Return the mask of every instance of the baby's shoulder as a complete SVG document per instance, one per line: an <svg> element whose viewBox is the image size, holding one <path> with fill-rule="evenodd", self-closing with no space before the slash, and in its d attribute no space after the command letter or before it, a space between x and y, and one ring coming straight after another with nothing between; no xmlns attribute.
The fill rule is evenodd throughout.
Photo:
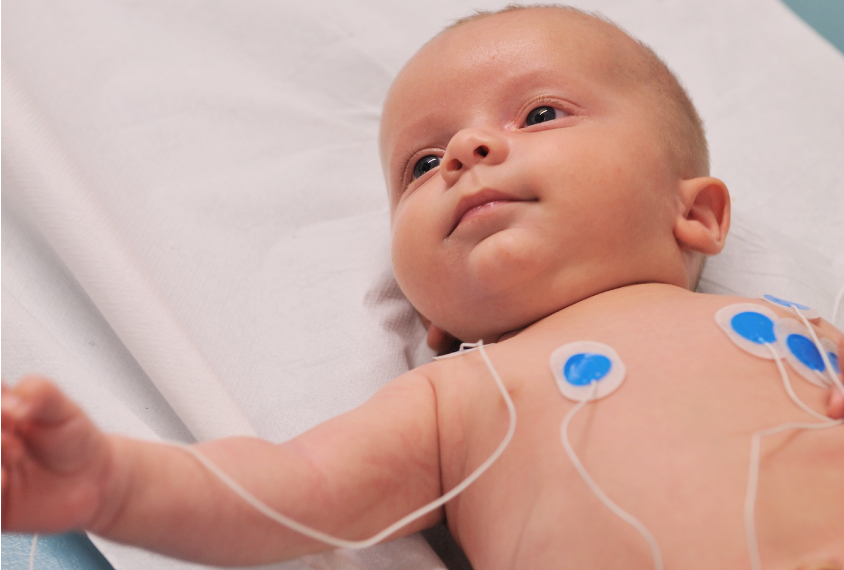
<svg viewBox="0 0 844 570"><path fill-rule="evenodd" d="M821 331L836 340L842 335L833 325L823 319L818 311L797 300L788 300L771 295L762 295L758 297L745 297L699 293L664 284L642 284L612 290L589 298L546 317L529 328L541 335L558 328L576 326L581 329L600 328L611 326L626 333L633 333L647 329L672 329L690 331L709 328L719 320L719 313L753 311L769 316L771 320L792 319Z"/></svg>
<svg viewBox="0 0 844 570"><path fill-rule="evenodd" d="M701 366L715 366L714 358L724 365L746 358L748 352L767 359L770 344L785 356L789 343L799 343L808 350L820 343L836 356L842 333L823 319L806 305L777 298L754 298L696 293L670 286L650 284L623 288L592 297L548 316L502 344L500 359L524 366L529 362L547 363L553 354L572 344L579 346L585 351L593 344L609 354L620 354L625 361L640 364L650 370L669 368L676 362L700 361ZM745 349L734 353L736 347Z"/></svg>

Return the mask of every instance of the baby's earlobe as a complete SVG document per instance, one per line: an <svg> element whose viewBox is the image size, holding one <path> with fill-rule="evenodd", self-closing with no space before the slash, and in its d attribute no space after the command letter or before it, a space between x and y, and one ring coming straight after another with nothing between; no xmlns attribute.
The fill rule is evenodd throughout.
<svg viewBox="0 0 844 570"><path fill-rule="evenodd" d="M718 254L723 248L730 223L730 196L726 186L720 179L709 177L699 177L680 181L678 189L678 197L680 204L680 209L675 220L674 235L681 247L686 250L696 251L708 255Z"/></svg>
<svg viewBox="0 0 844 570"><path fill-rule="evenodd" d="M427 330L427 345L439 355L454 351L454 346L457 341L455 337L433 324L421 313L417 313Z"/></svg>
<svg viewBox="0 0 844 570"><path fill-rule="evenodd" d="M427 345L439 355L451 352L457 339L453 336L435 325L432 324L428 326Z"/></svg>

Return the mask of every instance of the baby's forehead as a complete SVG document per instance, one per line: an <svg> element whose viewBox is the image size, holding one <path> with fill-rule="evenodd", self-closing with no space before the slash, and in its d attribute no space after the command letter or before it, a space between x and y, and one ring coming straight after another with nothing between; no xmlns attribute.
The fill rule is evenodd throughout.
<svg viewBox="0 0 844 570"><path fill-rule="evenodd" d="M446 29L427 43L408 61L395 80L384 104L384 114L388 115L404 104L419 105L420 95L436 96L437 90L429 88L439 85L445 88L460 84L459 78L447 72L450 67L442 64L458 61L466 66L485 67L489 70L488 81L496 81L496 68L503 69L521 63L516 60L525 45L541 43L545 56L552 60L553 53L563 51L578 55L578 64L593 74L611 82L620 80L629 75L624 68L631 58L624 53L639 47L632 39L613 25L588 15L559 8L533 8L482 16ZM479 80L469 88L480 89L485 88L483 75L478 74ZM388 130L400 128L401 124L386 121L381 128ZM432 73L432 69L439 69L440 73Z"/></svg>
<svg viewBox="0 0 844 570"><path fill-rule="evenodd" d="M462 60L472 65L482 61L491 67L511 65L513 53L518 53L521 46L540 41L549 57L553 52L565 51L570 54L575 53L586 59L596 75L618 67L621 58L626 65L630 63L624 54L639 47L634 40L614 25L584 13L558 8L531 8L481 16L445 29L426 44L412 57L401 71L397 80L403 78L413 81L420 72L445 60Z"/></svg>

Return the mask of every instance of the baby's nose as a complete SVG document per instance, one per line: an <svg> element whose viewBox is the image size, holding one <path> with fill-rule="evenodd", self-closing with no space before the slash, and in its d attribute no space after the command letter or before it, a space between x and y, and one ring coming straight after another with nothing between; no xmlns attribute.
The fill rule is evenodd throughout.
<svg viewBox="0 0 844 570"><path fill-rule="evenodd" d="M483 129L464 129L455 134L449 142L440 169L441 175L448 185L454 185L463 173L479 164L492 166L503 162L509 154L509 145L507 140L502 136Z"/></svg>

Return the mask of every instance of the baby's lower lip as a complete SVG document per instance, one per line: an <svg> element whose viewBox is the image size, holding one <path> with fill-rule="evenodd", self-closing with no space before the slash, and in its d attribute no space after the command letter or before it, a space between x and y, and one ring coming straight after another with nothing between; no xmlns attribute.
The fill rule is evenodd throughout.
<svg viewBox="0 0 844 570"><path fill-rule="evenodd" d="M513 203L515 200L492 200L494 201L486 202L474 207L465 212L458 222L457 226L459 226L465 222L482 215L488 211L501 205Z"/></svg>

